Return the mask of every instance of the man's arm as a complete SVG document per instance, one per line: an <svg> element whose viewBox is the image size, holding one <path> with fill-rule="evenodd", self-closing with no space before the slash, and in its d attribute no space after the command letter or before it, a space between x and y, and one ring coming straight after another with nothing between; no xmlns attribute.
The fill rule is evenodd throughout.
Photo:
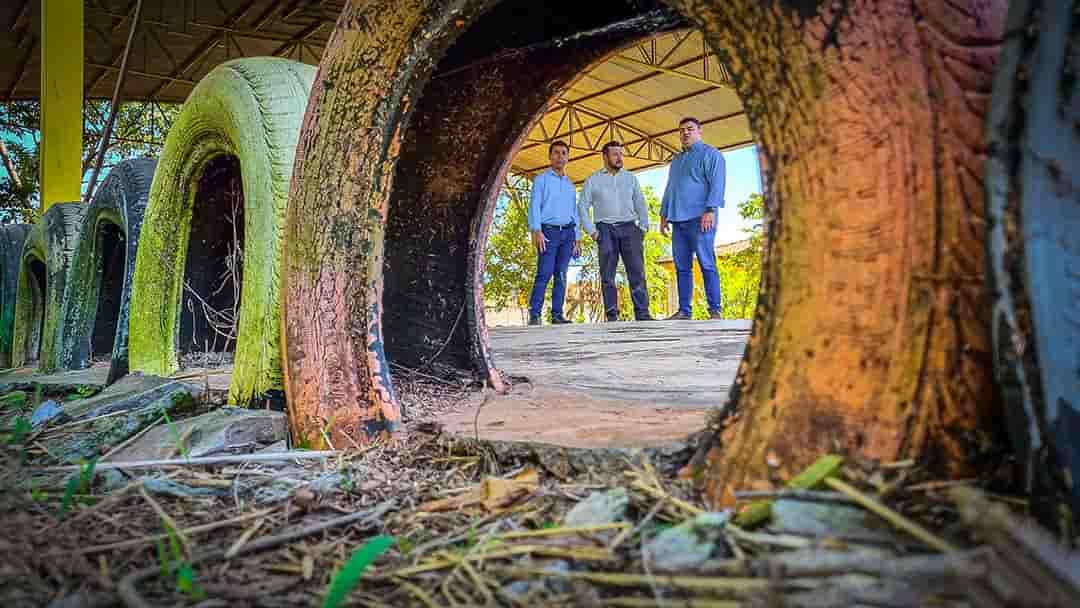
<svg viewBox="0 0 1080 608"><path fill-rule="evenodd" d="M543 203L544 189L542 181L538 176L533 182L532 189L530 195L527 219L532 241L537 250L542 253L546 248L546 239L543 234L541 223L541 208Z"/></svg>
<svg viewBox="0 0 1080 608"><path fill-rule="evenodd" d="M530 232L535 232L541 230L541 212L543 192L544 188L541 180L538 176L533 182L530 194L527 216L527 221Z"/></svg>
<svg viewBox="0 0 1080 608"><path fill-rule="evenodd" d="M669 166L668 180L667 180L661 202L660 215L660 233L665 236L668 234L668 220L671 203L671 199L673 195L672 183L675 178L676 168L676 163L673 161Z"/></svg>
<svg viewBox="0 0 1080 608"><path fill-rule="evenodd" d="M647 232L649 228L649 217L648 208L637 177L631 174L631 178L633 182L633 204L638 218L640 227L643 232Z"/></svg>
<svg viewBox="0 0 1080 608"><path fill-rule="evenodd" d="M708 185L708 194L705 207L713 210L724 207L724 198L726 182L726 164L722 154L719 150L713 149L709 163L706 167L706 173Z"/></svg>
<svg viewBox="0 0 1080 608"><path fill-rule="evenodd" d="M585 180L578 198L577 211L581 223L580 225L583 232L591 237L596 234L596 227L590 215L590 210L592 206L591 177Z"/></svg>

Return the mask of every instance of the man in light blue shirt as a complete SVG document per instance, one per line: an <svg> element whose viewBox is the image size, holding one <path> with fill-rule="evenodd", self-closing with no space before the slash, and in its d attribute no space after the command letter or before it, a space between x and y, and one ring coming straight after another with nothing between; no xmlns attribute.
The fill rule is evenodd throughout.
<svg viewBox="0 0 1080 608"><path fill-rule="evenodd" d="M615 278L618 261L621 256L626 271L636 320L640 321L653 320L649 311L649 299L644 269L643 240L649 226L648 209L637 178L623 167L623 146L612 140L601 148L605 167L586 179L578 199L578 213L585 232L593 238L598 247L603 302L606 321L617 321L619 308Z"/></svg>
<svg viewBox="0 0 1080 608"><path fill-rule="evenodd" d="M564 172L569 156L569 147L564 141L554 141L549 148L550 168L536 176L533 181L528 212L528 224L533 244L538 252L538 264L530 300L529 325L540 325L544 298L548 282L554 278L552 294L551 319L552 324L563 324L571 322L563 317L566 286L566 278L569 262L573 254L580 251L580 242L577 237L579 224L574 184Z"/></svg>
<svg viewBox="0 0 1080 608"><path fill-rule="evenodd" d="M703 277L705 292L711 319L723 319L720 283L716 265L714 246L715 238L715 210L724 206L725 163L721 152L702 141L701 123L696 119L688 117L680 120L679 129L683 151L675 156L671 163L660 212L662 234L667 234L670 225L672 232L672 250L678 289L679 310L668 320L686 320L691 318L691 307L693 292L693 257L697 256Z"/></svg>

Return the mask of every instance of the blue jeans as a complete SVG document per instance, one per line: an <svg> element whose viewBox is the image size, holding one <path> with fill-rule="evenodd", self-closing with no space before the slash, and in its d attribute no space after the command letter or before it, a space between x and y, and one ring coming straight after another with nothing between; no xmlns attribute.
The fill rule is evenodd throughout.
<svg viewBox="0 0 1080 608"><path fill-rule="evenodd" d="M554 277L551 309L553 318L562 318L566 287L566 276L576 239L577 227L573 226L566 228L543 226L542 231L547 242L545 250L539 256L536 275L530 299L530 317L539 317L542 310L547 283Z"/></svg>
<svg viewBox="0 0 1080 608"><path fill-rule="evenodd" d="M714 228L706 232L701 232L700 217L690 220L678 222L671 222L672 230L672 251L678 287L679 312L689 316L692 312L693 282L693 259L696 254L701 269L706 297L710 312L722 312L721 288L716 265L714 246L716 233Z"/></svg>

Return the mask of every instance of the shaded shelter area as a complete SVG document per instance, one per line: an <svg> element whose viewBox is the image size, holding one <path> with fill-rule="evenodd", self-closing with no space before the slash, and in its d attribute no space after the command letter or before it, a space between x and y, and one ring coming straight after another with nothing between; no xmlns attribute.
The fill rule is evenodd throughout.
<svg viewBox="0 0 1080 608"><path fill-rule="evenodd" d="M242 256L244 240L244 201L239 159L231 155L222 155L209 160L199 178L192 209L185 265L178 345L180 354L234 352L236 348L236 330L240 313L240 296L242 281Z"/></svg>
<svg viewBox="0 0 1080 608"><path fill-rule="evenodd" d="M118 327L123 296L126 242L124 234L119 226L108 222L101 229L98 235L101 269L101 280L91 342L91 358L100 358L111 357Z"/></svg>

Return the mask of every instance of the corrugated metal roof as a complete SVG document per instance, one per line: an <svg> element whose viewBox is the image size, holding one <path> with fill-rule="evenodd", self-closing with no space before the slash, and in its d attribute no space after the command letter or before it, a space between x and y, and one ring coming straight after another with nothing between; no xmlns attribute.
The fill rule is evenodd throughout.
<svg viewBox="0 0 1080 608"><path fill-rule="evenodd" d="M512 162L512 170L532 176L548 167L548 145L557 138L566 141L571 149L567 172L577 184L602 167L600 151L605 142L615 140L624 143L624 166L635 171L666 164L681 149L677 129L679 119L691 115L702 122L705 142L721 149L732 149L752 143L749 125L728 74L705 44L701 32L686 30L661 35L619 52L588 70L557 98L533 128Z"/></svg>

